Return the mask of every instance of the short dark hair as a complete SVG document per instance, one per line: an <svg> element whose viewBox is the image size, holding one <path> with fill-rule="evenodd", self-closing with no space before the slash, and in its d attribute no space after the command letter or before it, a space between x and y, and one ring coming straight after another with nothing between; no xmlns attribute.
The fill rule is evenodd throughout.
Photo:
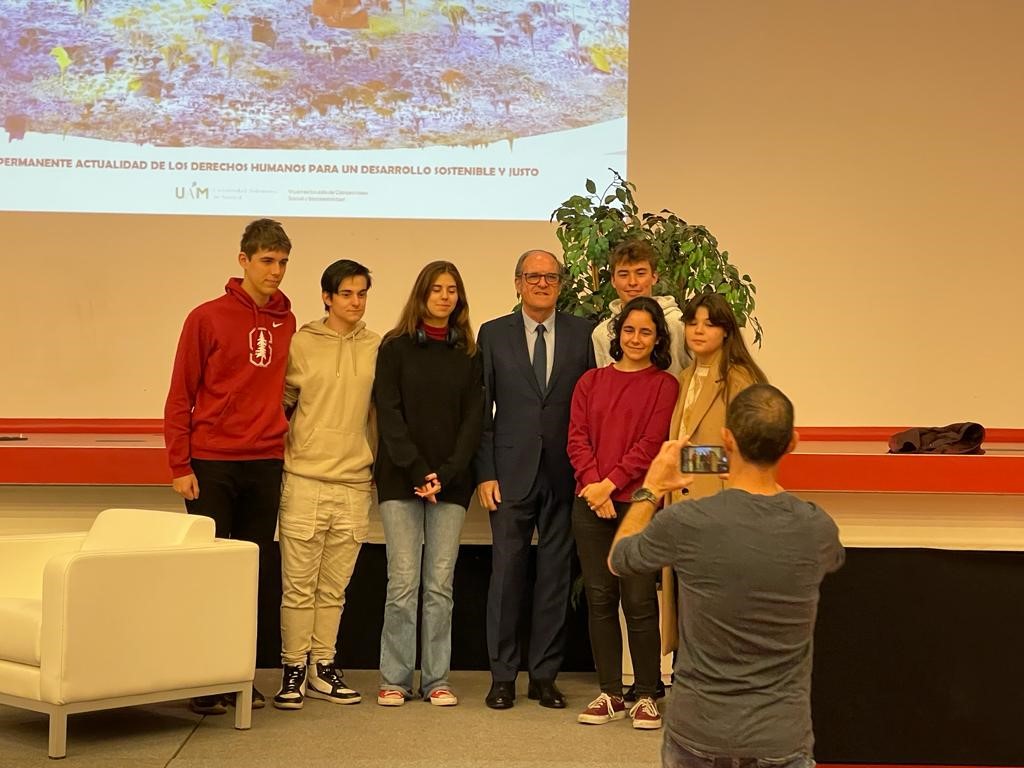
<svg viewBox="0 0 1024 768"><path fill-rule="evenodd" d="M633 264L647 262L650 266L652 272L657 272L657 257L653 248L647 240L640 238L632 238L616 245L610 253L608 259L609 270L614 274L615 269L621 264Z"/></svg>
<svg viewBox="0 0 1024 768"><path fill-rule="evenodd" d="M611 324L610 330L611 336L609 347L609 354L616 361L622 360L623 354L620 337L622 326L631 312L636 311L646 312L651 318L654 323L656 332L656 340L650 356L651 363L662 370L666 370L671 365L670 338L670 333L663 310L656 300L650 297L638 296L628 302Z"/></svg>
<svg viewBox="0 0 1024 768"><path fill-rule="evenodd" d="M243 233L240 244L240 251L250 258L260 251L282 252L289 255L293 245L279 222L266 218L251 221L246 227Z"/></svg>
<svg viewBox="0 0 1024 768"><path fill-rule="evenodd" d="M369 269L360 263L347 259L341 259L328 266L324 271L321 277L320 284L323 292L333 295L337 293L342 282L350 277L363 276L366 280L368 290L372 285L372 279ZM330 309L325 303L325 311Z"/></svg>
<svg viewBox="0 0 1024 768"><path fill-rule="evenodd" d="M739 392L729 403L726 416L726 426L732 433L741 456L749 462L764 467L772 466L778 463L785 454L792 439L794 423L794 407L788 397L777 388L768 384L755 384Z"/></svg>

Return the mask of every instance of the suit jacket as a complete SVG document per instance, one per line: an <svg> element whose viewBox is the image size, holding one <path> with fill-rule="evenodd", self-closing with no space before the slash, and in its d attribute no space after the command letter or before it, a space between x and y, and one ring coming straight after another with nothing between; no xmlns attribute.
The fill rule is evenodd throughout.
<svg viewBox="0 0 1024 768"><path fill-rule="evenodd" d="M477 481L498 480L503 502L519 501L528 495L541 468L541 460L557 495L571 500L575 487L574 475L567 453L568 427L572 395L577 381L586 370L596 366L590 337L593 325L585 319L556 312L552 370L549 374L546 392L541 392L530 361L522 312L517 312L489 321L482 326L478 338L483 362L485 393L483 434L475 462Z"/></svg>

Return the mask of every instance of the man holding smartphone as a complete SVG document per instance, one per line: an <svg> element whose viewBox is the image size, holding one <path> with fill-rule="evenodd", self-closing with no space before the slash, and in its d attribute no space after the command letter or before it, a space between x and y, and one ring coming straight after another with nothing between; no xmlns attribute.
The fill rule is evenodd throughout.
<svg viewBox="0 0 1024 768"><path fill-rule="evenodd" d="M673 504L654 516L662 496L691 484L694 478L679 471L684 440L666 442L652 464L613 542L608 566L618 575L644 573L671 565L681 594L680 645L675 667L676 688L667 710L662 764L668 768L703 768L714 758L770 760L776 768L809 768L814 765L810 701L812 643L821 579L841 566L845 558L835 523L823 510L784 491L777 483L778 462L797 445L792 403L781 391L767 384L755 384L732 398L722 434L731 469L726 489L714 496Z"/></svg>

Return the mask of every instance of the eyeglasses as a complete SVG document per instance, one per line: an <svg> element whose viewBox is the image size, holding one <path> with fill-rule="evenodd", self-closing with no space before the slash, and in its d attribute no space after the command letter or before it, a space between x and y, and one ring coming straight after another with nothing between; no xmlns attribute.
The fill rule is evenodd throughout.
<svg viewBox="0 0 1024 768"><path fill-rule="evenodd" d="M561 275L557 273L521 273L520 276L527 283L531 285L538 285L542 280L547 284L558 284L561 280Z"/></svg>

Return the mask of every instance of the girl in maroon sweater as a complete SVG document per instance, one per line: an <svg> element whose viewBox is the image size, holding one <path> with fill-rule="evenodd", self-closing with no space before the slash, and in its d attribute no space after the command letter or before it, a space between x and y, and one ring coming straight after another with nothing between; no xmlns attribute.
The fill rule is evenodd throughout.
<svg viewBox="0 0 1024 768"><path fill-rule="evenodd" d="M670 363L670 335L661 307L650 297L636 297L625 306L615 321L610 351L614 364L588 371L578 381L572 400L568 445L568 453L575 471L577 498L573 508L573 528L582 569L589 613L589 632L601 693L578 717L580 723L600 724L626 717L622 686L622 639L618 615L620 598L626 621L630 652L634 667L637 702L629 711L635 729L661 728L661 719L654 698L660 674L660 642L656 575L617 577L608 570L606 560L616 529L651 462L668 435L672 412L678 395L678 380L666 371Z"/></svg>

